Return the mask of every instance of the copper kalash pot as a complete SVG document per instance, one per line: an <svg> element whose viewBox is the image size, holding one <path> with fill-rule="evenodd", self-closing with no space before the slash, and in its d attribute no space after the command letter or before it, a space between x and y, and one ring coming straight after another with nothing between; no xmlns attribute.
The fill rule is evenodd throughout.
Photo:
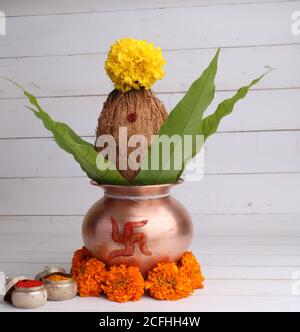
<svg viewBox="0 0 300 332"><path fill-rule="evenodd" d="M166 261L177 261L187 249L191 241L193 233L191 218L186 209L176 200L169 193L174 184L164 184L162 185L134 186L97 185L104 189L104 197L97 201L89 210L84 219L82 227L83 240L86 247L92 254L107 264L108 266L122 264L138 266L145 274L159 262Z"/></svg>

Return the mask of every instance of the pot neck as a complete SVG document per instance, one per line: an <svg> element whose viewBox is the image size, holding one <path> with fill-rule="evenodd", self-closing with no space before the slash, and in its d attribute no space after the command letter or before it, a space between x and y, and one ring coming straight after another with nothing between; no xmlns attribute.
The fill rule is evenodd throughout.
<svg viewBox="0 0 300 332"><path fill-rule="evenodd" d="M121 199L142 200L157 199L167 197L170 195L170 190L175 184L162 184L160 185L138 186L127 186L105 185L99 185L104 189L104 193L105 197L110 198Z"/></svg>

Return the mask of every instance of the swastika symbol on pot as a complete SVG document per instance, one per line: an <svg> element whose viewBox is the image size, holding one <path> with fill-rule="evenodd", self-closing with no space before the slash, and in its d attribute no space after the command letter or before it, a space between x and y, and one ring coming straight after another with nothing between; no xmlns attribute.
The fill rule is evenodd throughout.
<svg viewBox="0 0 300 332"><path fill-rule="evenodd" d="M137 222L128 222L124 225L124 229L123 234L120 235L119 226L116 220L111 216L112 230L112 237L113 241L117 242L125 246L123 249L118 249L114 250L110 253L110 257L113 258L121 256L133 256L134 254L136 245L138 245L140 250L144 255L149 256L153 253L147 248L146 239L146 234L143 232L134 232L134 228L140 228L147 224L148 220L144 220Z"/></svg>

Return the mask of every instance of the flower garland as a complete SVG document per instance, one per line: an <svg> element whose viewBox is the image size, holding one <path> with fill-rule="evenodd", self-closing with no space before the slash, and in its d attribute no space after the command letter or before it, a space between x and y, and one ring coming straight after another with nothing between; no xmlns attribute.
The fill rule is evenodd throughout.
<svg viewBox="0 0 300 332"><path fill-rule="evenodd" d="M158 263L156 267L148 273L148 277L145 283L146 289L149 290L151 296L159 300L177 300L186 297L192 293L194 289L193 289L191 280L185 277L180 271L176 263L162 263Z"/></svg>
<svg viewBox="0 0 300 332"><path fill-rule="evenodd" d="M119 266L112 266L107 274L107 276L103 283L102 288L108 299L112 301L120 302L135 301L139 300L144 293L144 280L142 275L138 267L131 266L127 266L123 264Z"/></svg>
<svg viewBox="0 0 300 332"><path fill-rule="evenodd" d="M186 278L191 280L193 290L194 289L202 289L203 287L204 276L202 274L200 266L195 257L191 252L186 252L182 257L179 263L180 267L179 266L180 271Z"/></svg>
<svg viewBox="0 0 300 332"><path fill-rule="evenodd" d="M86 262L92 257L89 252L85 247L82 247L82 248L75 251L73 257L72 262L71 273L73 276L74 277L78 277L83 270Z"/></svg>
<svg viewBox="0 0 300 332"><path fill-rule="evenodd" d="M104 263L95 257L92 257L86 248L83 247L75 252L72 261L71 273L77 282L79 295L83 297L90 296L100 296L102 292L106 295L109 300L119 302L136 301L140 299L145 290L154 298L158 300L177 300L188 296L196 289L203 288L203 284L204 278L201 272L201 268L192 252L186 252L177 263L171 262L162 262L157 264L148 274L145 281L138 267L122 265L110 267L108 271Z"/></svg>
<svg viewBox="0 0 300 332"><path fill-rule="evenodd" d="M78 289L80 296L86 297L91 296L99 296L102 292L101 284L104 282L107 272L105 268L105 264L96 258L90 258L84 265L80 274L74 277L77 283Z"/></svg>

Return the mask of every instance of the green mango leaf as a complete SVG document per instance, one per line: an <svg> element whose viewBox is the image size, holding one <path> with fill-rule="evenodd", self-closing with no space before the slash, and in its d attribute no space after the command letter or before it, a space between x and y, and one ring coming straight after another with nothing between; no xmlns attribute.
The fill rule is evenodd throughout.
<svg viewBox="0 0 300 332"><path fill-rule="evenodd" d="M245 98L248 92L251 87L259 82L265 74L264 74L258 78L253 80L250 84L239 89L235 95L230 98L225 100L219 104L215 112L212 114L204 118L202 124L202 130L205 140L211 135L216 132L221 120L232 112L235 105L239 100Z"/></svg>
<svg viewBox="0 0 300 332"><path fill-rule="evenodd" d="M24 94L35 108L27 107L34 113L37 118L41 119L45 127L50 131L51 131L58 146L67 152L73 155L74 159L79 163L82 169L88 176L90 178L99 183L122 185L127 185L127 180L123 178L114 165L109 161L105 160L103 156L95 150L93 145L83 140L66 124L54 121L41 107L38 102L37 98L23 89ZM106 169L101 171L96 165L106 165L100 169Z"/></svg>
<svg viewBox="0 0 300 332"><path fill-rule="evenodd" d="M213 59L201 75L191 86L186 94L170 113L159 132L159 137L155 138L148 152L148 158L145 158L138 176L134 180L134 184L141 184L145 185L177 182L185 166L199 151L201 147L196 143L196 139L193 139L193 144L189 154L186 158L182 160L180 167L174 167L176 160L174 157L174 151L178 148L178 144L182 143L185 135L190 135L194 138L198 135L202 135L202 118L204 112L214 98L215 90L214 80L217 72L217 65L220 49L218 49ZM158 141L162 136L175 137L168 159L164 161ZM158 162L159 166L157 170L151 169L151 155L151 151L158 157L154 164ZM166 170L166 164L171 166Z"/></svg>

